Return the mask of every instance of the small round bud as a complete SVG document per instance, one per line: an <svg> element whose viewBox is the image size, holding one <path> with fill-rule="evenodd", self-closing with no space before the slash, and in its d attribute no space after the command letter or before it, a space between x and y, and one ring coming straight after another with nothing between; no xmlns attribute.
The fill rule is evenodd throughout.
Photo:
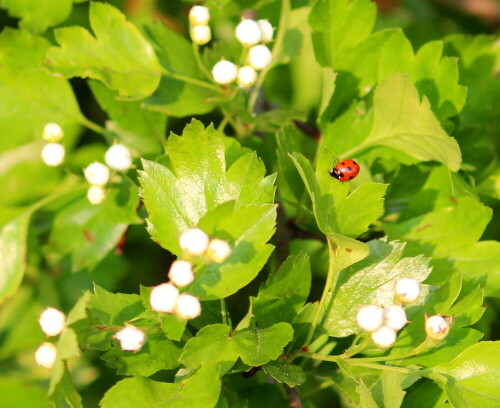
<svg viewBox="0 0 500 408"><path fill-rule="evenodd" d="M87 192L87 198L92 205L97 205L102 204L105 200L107 195L106 190L101 186L93 185L91 186L90 186Z"/></svg>
<svg viewBox="0 0 500 408"><path fill-rule="evenodd" d="M179 295L179 291L173 284L169 283L165 283L159 285L152 288L149 301L151 306L152 310L159 312L168 313L174 313L175 305Z"/></svg>
<svg viewBox="0 0 500 408"><path fill-rule="evenodd" d="M42 159L45 164L49 166L54 167L58 166L63 163L65 155L65 151L64 146L58 143L48 143L42 148L41 155Z"/></svg>
<svg viewBox="0 0 500 408"><path fill-rule="evenodd" d="M210 20L210 15L208 7L196 5L191 8L189 14L189 20L191 24L196 25L207 25Z"/></svg>
<svg viewBox="0 0 500 408"><path fill-rule="evenodd" d="M206 256L212 261L216 263L221 263L225 261L231 253L231 248L227 242L223 240L215 238L210 241L207 251Z"/></svg>
<svg viewBox="0 0 500 408"><path fill-rule="evenodd" d="M245 88L254 85L257 79L257 72L250 66L242 66L238 71L237 82L240 87Z"/></svg>
<svg viewBox="0 0 500 408"><path fill-rule="evenodd" d="M420 293L420 284L417 280L406 278L402 278L404 279L397 280L395 286L395 291L397 298L403 302L407 303L411 303L416 301Z"/></svg>
<svg viewBox="0 0 500 408"><path fill-rule="evenodd" d="M179 318L186 319L193 319L197 317L201 314L201 305L197 297L184 293L180 294L176 304L175 312Z"/></svg>
<svg viewBox="0 0 500 408"><path fill-rule="evenodd" d="M119 331L115 334L115 338L120 342L120 347L125 351L137 351L141 349L145 341L145 333L141 330L134 326L127 326Z"/></svg>
<svg viewBox="0 0 500 408"><path fill-rule="evenodd" d="M384 320L384 325L388 326L393 329L397 331L401 329L405 326L408 321L407 320L406 314L404 310L401 306L397 305L391 305L385 307L383 312Z"/></svg>
<svg viewBox="0 0 500 408"><path fill-rule="evenodd" d="M271 64L272 60L272 54L268 47L264 45L260 44L252 47L249 51L248 56L248 60L250 64L253 68L257 70L261 70L267 67Z"/></svg>
<svg viewBox="0 0 500 408"><path fill-rule="evenodd" d="M115 144L106 151L105 158L106 165L115 170L123 171L128 170L132 164L132 160L130 150L125 146L121 144Z"/></svg>
<svg viewBox="0 0 500 408"><path fill-rule="evenodd" d="M177 260L172 263L169 271L168 276L172 283L179 287L184 287L188 285L193 282L195 277L193 269L191 263L187 261L181 260Z"/></svg>
<svg viewBox="0 0 500 408"><path fill-rule="evenodd" d="M35 357L36 363L40 366L50 369L52 368L55 362L57 354L57 349L55 345L49 342L43 342L38 348L35 353Z"/></svg>
<svg viewBox="0 0 500 408"><path fill-rule="evenodd" d="M396 340L396 331L388 326L384 325L376 331L371 334L371 337L373 341L378 347L385 348L392 346Z"/></svg>
<svg viewBox="0 0 500 408"><path fill-rule="evenodd" d="M428 336L433 339L438 340L445 338L448 334L450 330L450 326L449 322L452 320L439 315L433 315L433 316L426 318L425 325L425 330Z"/></svg>
<svg viewBox="0 0 500 408"><path fill-rule="evenodd" d="M228 84L232 83L236 79L238 71L237 66L233 63L229 61L225 60L221 60L215 64L212 70L212 74L214 81L220 84Z"/></svg>
<svg viewBox="0 0 500 408"><path fill-rule="evenodd" d="M84 175L88 182L92 185L103 186L109 181L110 173L108 167L103 164L99 162L94 162L84 169Z"/></svg>
<svg viewBox="0 0 500 408"><path fill-rule="evenodd" d="M383 307L376 305L368 305L362 307L358 312L356 320L358 325L364 330L371 332L378 330L383 324Z"/></svg>
<svg viewBox="0 0 500 408"><path fill-rule="evenodd" d="M58 142L64 137L64 133L62 128L57 123L51 122L45 125L42 133L42 137L46 142L53 143Z"/></svg>
<svg viewBox="0 0 500 408"><path fill-rule="evenodd" d="M64 330L66 318L64 313L57 309L51 307L47 307L41 314L39 319L39 323L42 330L47 336L55 336L59 334Z"/></svg>
<svg viewBox="0 0 500 408"><path fill-rule="evenodd" d="M260 42L262 34L260 26L256 21L249 19L244 19L236 26L235 33L236 37L241 44L245 46L251 46L256 44Z"/></svg>
<svg viewBox="0 0 500 408"><path fill-rule="evenodd" d="M179 240L179 244L182 250L186 251L189 255L196 256L203 255L207 249L209 242L209 238L205 232L198 228L194 228L185 231L181 234Z"/></svg>
<svg viewBox="0 0 500 408"><path fill-rule="evenodd" d="M265 43L270 42L274 39L273 38L274 29L270 22L269 21L264 19L261 19L257 21L257 22L261 31L261 41Z"/></svg>
<svg viewBox="0 0 500 408"><path fill-rule="evenodd" d="M190 30L190 34L191 40L195 43L199 45L204 45L208 43L211 39L211 30L209 26L207 25L194 25L196 26L192 26Z"/></svg>

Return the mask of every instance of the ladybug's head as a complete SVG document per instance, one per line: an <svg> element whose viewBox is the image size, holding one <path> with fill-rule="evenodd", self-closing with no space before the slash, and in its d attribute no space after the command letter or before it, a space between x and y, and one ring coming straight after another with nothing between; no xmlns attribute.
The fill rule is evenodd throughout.
<svg viewBox="0 0 500 408"><path fill-rule="evenodd" d="M338 180L339 179L341 175L338 171L336 167L333 168L329 170L328 171L331 177L332 177Z"/></svg>

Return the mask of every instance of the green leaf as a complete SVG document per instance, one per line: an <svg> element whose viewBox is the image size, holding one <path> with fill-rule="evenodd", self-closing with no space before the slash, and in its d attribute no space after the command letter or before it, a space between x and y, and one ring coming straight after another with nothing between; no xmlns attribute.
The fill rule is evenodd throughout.
<svg viewBox="0 0 500 408"><path fill-rule="evenodd" d="M301 367L297 365L284 362L279 360L269 362L263 366L264 371L273 378L280 383L284 383L291 387L303 384L306 380L306 375L304 371Z"/></svg>
<svg viewBox="0 0 500 408"><path fill-rule="evenodd" d="M220 93L208 88L212 85L203 77L194 53L192 43L184 37L162 24L148 24L145 29L147 35L155 47L160 63L167 72L161 81L159 87L151 97L144 101L144 107L172 116L179 117L209 113L216 105L215 97L220 97Z"/></svg>
<svg viewBox="0 0 500 408"><path fill-rule="evenodd" d="M32 211L28 210L2 226L0 233L0 269L2 272L0 283L0 301L9 296L13 295L20 285L26 269L27 239L28 229Z"/></svg>
<svg viewBox="0 0 500 408"><path fill-rule="evenodd" d="M89 81L89 85L93 93L100 105L106 112L110 120L106 124L107 128L115 134L119 136L120 141L126 145L137 150L141 154L157 154L162 153L163 149L162 145L165 138L166 126L167 119L164 115L144 109L141 102L116 100L117 93L111 90L99 82L95 81Z"/></svg>
<svg viewBox="0 0 500 408"><path fill-rule="evenodd" d="M291 323L293 319L305 303L309 294L311 283L311 273L308 256L302 253L298 255L288 257L275 274L271 274L265 284L260 287L257 298L251 297L251 310L257 321L258 327L267 327L278 322L286 322Z"/></svg>
<svg viewBox="0 0 500 408"><path fill-rule="evenodd" d="M68 387L72 388L72 384L68 374L67 373L67 360L71 358L79 357L81 352L79 346L76 331L68 327L64 329L57 342L57 356L54 365L52 369L48 395L54 394L61 385L64 388ZM75 390L76 395L74 397L78 405L79 397Z"/></svg>
<svg viewBox="0 0 500 408"><path fill-rule="evenodd" d="M356 315L361 306L371 304L387 305L393 304L394 294L394 283L396 279L411 278L421 282L430 274L429 261L423 257L403 258L402 254L405 244L396 242L387 242L383 240L369 241L370 254L365 258L342 272L339 277L337 286L338 290L334 295L331 305L327 311L324 326L330 336L341 337L360 332L356 322ZM416 303L421 303L425 298L427 290L423 290Z"/></svg>
<svg viewBox="0 0 500 408"><path fill-rule="evenodd" d="M190 287L190 292L203 300L211 300L225 298L249 283L264 266L274 247L266 243L274 233L274 224L276 216L276 207L272 204L250 205L234 209L235 202L228 202L207 213L197 225L211 236L217 236L228 241L232 247L231 254L222 264L206 263L197 270L197 278Z"/></svg>
<svg viewBox="0 0 500 408"><path fill-rule="evenodd" d="M171 135L167 141L168 167L149 161L143 160L144 170L140 174L142 193L148 212L148 230L154 240L174 254L181 255L177 237L186 229L198 226L208 234L228 241L232 249L231 256L222 264L204 264L197 273L197 278L189 291L204 300L218 299L230 295L251 281L264 265L272 250L272 246L266 244L274 232L276 209L272 203L274 196L274 176L265 177L265 168L255 153L241 149L236 142L227 143L232 139L225 138L211 126L205 130L200 122L194 121L184 129L183 136Z"/></svg>
<svg viewBox="0 0 500 408"><path fill-rule="evenodd" d="M370 390L373 397L376 402L378 407L391 408L399 408L401 405L406 392L403 391L401 383L407 378L408 374L386 371L382 372L380 380L375 383Z"/></svg>
<svg viewBox="0 0 500 408"><path fill-rule="evenodd" d="M16 378L0 377L0 406L5 407L19 407L42 408L49 408L52 406L46 396L46 392L42 387L37 385L35 381L24 379Z"/></svg>
<svg viewBox="0 0 500 408"><path fill-rule="evenodd" d="M147 333L146 342L140 351L136 352L123 351L117 342L114 342L113 347L101 357L105 361L107 366L116 369L117 375L149 376L161 370L167 370L176 368L179 364L178 359L182 351L171 341L160 334Z"/></svg>
<svg viewBox="0 0 500 408"><path fill-rule="evenodd" d="M183 364L194 369L210 362L222 363L226 370L232 366L238 357L246 364L252 366L259 366L276 359L282 353L285 346L293 339L293 328L287 323L279 323L265 329L251 328L241 330L232 334L229 326L218 324L207 326L200 330L195 338L189 340L180 359Z"/></svg>
<svg viewBox="0 0 500 408"><path fill-rule="evenodd" d="M89 11L90 25L94 33L95 37L82 27L65 27L54 30L56 40L60 46L50 48L47 53L46 66L52 73L62 75L66 77L90 77L101 81L109 87L118 91L121 98L128 99L139 99L151 95L158 86L161 76L161 67L151 45L145 40L137 28L125 19L124 15L116 8L108 4L97 2L91 2Z"/></svg>
<svg viewBox="0 0 500 408"><path fill-rule="evenodd" d="M0 93L2 97L0 101L0 152L6 151L32 140L41 140L41 136L44 125L49 122L57 122L66 131L77 124L81 116L78 105L68 82L64 79L51 77L37 69L44 59L45 53L50 44L46 39L33 35L28 32L15 30L7 26L0 34ZM33 160L39 160L39 153L37 153ZM2 163L6 163L2 157Z"/></svg>
<svg viewBox="0 0 500 408"><path fill-rule="evenodd" d="M313 31L313 41L317 60L324 66L335 66L336 61L346 52L369 36L375 23L376 11L375 5L368 0L319 0L315 4L311 11L309 18L309 23Z"/></svg>
<svg viewBox="0 0 500 408"><path fill-rule="evenodd" d="M130 224L135 224L141 222L136 213L139 202L139 198L137 194L137 189L133 183L125 179L119 184L112 186L104 203L95 207L89 203L86 197L79 197L60 209L54 219L51 234L49 239L50 249L54 254L54 259L64 259L70 262L69 266L72 271L77 271L83 268L93 268L115 247Z"/></svg>
<svg viewBox="0 0 500 408"><path fill-rule="evenodd" d="M315 175L308 160L301 153L293 153L291 157L304 183L313 203L313 208L319 229L326 234L339 234L354 238L365 232L369 224L377 219L383 213L383 198L387 185L375 183L364 183L348 196L349 186L348 182L343 183L333 179L328 173L328 163L334 155L324 148Z"/></svg>
<svg viewBox="0 0 500 408"><path fill-rule="evenodd" d="M135 317L145 310L139 295L135 294L111 293L95 285L95 296L93 296L89 304L89 311L92 316L100 320L101 323L107 325L121 325Z"/></svg>
<svg viewBox="0 0 500 408"><path fill-rule="evenodd" d="M377 87L374 96L374 122L370 133L357 150L378 145L390 146L422 161L434 160L443 163L453 171L457 171L460 167L461 155L457 142L444 131L431 110L428 98L424 96L421 102L417 90L406 75L396 74L391 76ZM341 155L349 155L347 151Z"/></svg>
<svg viewBox="0 0 500 408"><path fill-rule="evenodd" d="M491 217L491 210L473 198L465 196L451 203L449 206L416 218L396 224L384 224L384 228L390 239L399 239L411 241L417 247L416 251L438 257L448 256L452 253L458 254L476 242L481 236Z"/></svg>
<svg viewBox="0 0 500 408"><path fill-rule="evenodd" d="M194 120L184 129L182 136L170 135L166 145L170 163L168 167L149 161L143 160L144 171L140 172L142 194L149 214L148 229L154 240L174 254L180 254L178 239L179 234L190 227L194 227L207 212L226 202L235 200L235 206L239 207L251 204L271 203L274 196L274 176L264 177L266 169L254 153L242 154L226 171L225 138L211 126L205 130L201 122ZM239 144L234 149L240 150Z"/></svg>
<svg viewBox="0 0 500 408"><path fill-rule="evenodd" d="M164 383L155 381L142 377L135 377L126 379L119 382L106 393L100 404L101 408L116 408L128 406L133 406L137 408L158 408L163 407L180 408L205 407L210 408L216 406L219 396L221 384L219 377L217 365L211 364L206 364L201 368L192 376L178 383Z"/></svg>
<svg viewBox="0 0 500 408"><path fill-rule="evenodd" d="M10 15L20 18L20 27L28 29L37 32L43 32L49 27L57 24L65 20L70 14L72 7L73 0L0 0L0 7L7 9Z"/></svg>
<svg viewBox="0 0 500 408"><path fill-rule="evenodd" d="M58 384L51 396L50 396L56 407L83 408L81 397L77 391L72 381L67 368L65 368L62 379Z"/></svg>
<svg viewBox="0 0 500 408"><path fill-rule="evenodd" d="M498 386L500 379L500 342L481 342L470 347L459 355L449 363L435 367L430 371L434 374L439 374L445 377L446 381L445 387L445 391L451 404L455 407L459 408L466 407L476 407L493 408L498 406L500 402L500 390Z"/></svg>

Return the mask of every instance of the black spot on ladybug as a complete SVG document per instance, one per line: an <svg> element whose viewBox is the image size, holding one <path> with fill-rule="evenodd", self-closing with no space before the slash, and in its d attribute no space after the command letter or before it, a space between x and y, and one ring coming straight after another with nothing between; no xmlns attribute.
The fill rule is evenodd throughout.
<svg viewBox="0 0 500 408"><path fill-rule="evenodd" d="M350 173L352 171L352 167L347 167L347 169Z"/></svg>
<svg viewBox="0 0 500 408"><path fill-rule="evenodd" d="M350 176L349 179L350 180L354 178L354 176Z"/></svg>
<svg viewBox="0 0 500 408"><path fill-rule="evenodd" d="M352 163L355 165L357 165L357 162L353 160Z"/></svg>
<svg viewBox="0 0 500 408"><path fill-rule="evenodd" d="M343 162L340 164L344 166L345 164L345 162Z"/></svg>

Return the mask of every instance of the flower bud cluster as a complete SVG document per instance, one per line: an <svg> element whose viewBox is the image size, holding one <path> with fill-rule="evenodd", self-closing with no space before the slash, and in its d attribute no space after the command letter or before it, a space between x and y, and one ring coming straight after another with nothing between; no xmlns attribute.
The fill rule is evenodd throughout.
<svg viewBox="0 0 500 408"><path fill-rule="evenodd" d="M212 69L212 75L215 82L224 85L228 85L236 81L241 88L248 88L254 85L257 81L259 71L268 67L272 61L272 53L264 43L272 42L274 29L270 23L266 20L261 20L243 19L237 26L235 30L235 35L238 40L245 48L246 64L240 67L230 61L223 59L216 63Z"/></svg>
<svg viewBox="0 0 500 408"><path fill-rule="evenodd" d="M65 154L65 149L63 145L59 143L64 136L63 130L59 124L52 122L45 124L42 134L42 138L47 142L42 149L41 154L42 159L45 164L51 167L55 167L60 165L64 162Z"/></svg>
<svg viewBox="0 0 500 408"><path fill-rule="evenodd" d="M205 45L212 39L210 26L208 24L210 20L210 16L209 9L204 6L196 5L191 8L189 13L190 31L190 36L192 41L196 44L201 45Z"/></svg>
<svg viewBox="0 0 500 408"><path fill-rule="evenodd" d="M396 340L396 332L402 329L407 323L406 313L402 307L398 305L381 306L377 305L368 305L360 308L358 312L356 320L358 325L364 330L371 333L372 341L378 346L384 348L390 347Z"/></svg>
<svg viewBox="0 0 500 408"><path fill-rule="evenodd" d="M107 194L105 187L109 181L111 176L111 172L110 169L118 171L127 171L132 165L132 156L130 150L125 146L121 144L115 144L107 149L104 157L106 165L99 162L94 162L90 164L84 170L84 175L90 186L87 192L87 198L91 204L96 205L102 204L105 201Z"/></svg>
<svg viewBox="0 0 500 408"><path fill-rule="evenodd" d="M41 314L39 318L39 324L42 330L47 336L52 337L56 336L62 333L66 325L66 317L64 313L55 308L47 307ZM51 369L56 361L57 353L57 348L52 342L43 342L35 352L35 359L38 365Z"/></svg>
<svg viewBox="0 0 500 408"><path fill-rule="evenodd" d="M182 258L173 262L168 273L169 281L156 286L152 288L149 299L152 310L164 313L171 313L182 319L193 319L197 317L201 314L201 304L198 298L187 293L181 293L179 289L185 288L195 281L195 275L193 263L205 263L209 262L220 263L224 262L229 256L231 252L231 248L226 241L216 238L210 239L206 233L200 229L194 228L187 230L180 235L179 240L179 245L182 251Z"/></svg>

